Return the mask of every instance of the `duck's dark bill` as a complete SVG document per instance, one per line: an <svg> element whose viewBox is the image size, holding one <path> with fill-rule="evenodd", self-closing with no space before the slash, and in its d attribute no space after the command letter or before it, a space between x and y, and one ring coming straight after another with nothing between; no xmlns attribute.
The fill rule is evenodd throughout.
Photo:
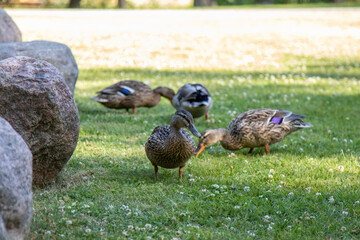
<svg viewBox="0 0 360 240"><path fill-rule="evenodd" d="M201 135L196 129L193 125L191 125L188 127L187 128L193 135L197 137L201 137Z"/></svg>
<svg viewBox="0 0 360 240"><path fill-rule="evenodd" d="M199 155L202 151L206 148L205 145L199 144L194 153L195 156Z"/></svg>

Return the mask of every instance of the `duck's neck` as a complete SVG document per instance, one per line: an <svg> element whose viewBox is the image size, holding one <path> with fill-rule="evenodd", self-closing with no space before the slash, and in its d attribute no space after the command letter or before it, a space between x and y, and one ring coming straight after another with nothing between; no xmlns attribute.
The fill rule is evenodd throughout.
<svg viewBox="0 0 360 240"><path fill-rule="evenodd" d="M234 151L242 149L243 147L239 142L239 141L235 139L231 136L229 131L227 129L221 128L219 129L217 129L219 133L220 139L219 137L220 144L221 142L222 147L228 150Z"/></svg>
<svg viewBox="0 0 360 240"><path fill-rule="evenodd" d="M155 94L159 96L160 99L160 96L167 98L171 103L172 101L172 100L175 94L173 90L169 88L160 86L160 87L155 88L153 91Z"/></svg>

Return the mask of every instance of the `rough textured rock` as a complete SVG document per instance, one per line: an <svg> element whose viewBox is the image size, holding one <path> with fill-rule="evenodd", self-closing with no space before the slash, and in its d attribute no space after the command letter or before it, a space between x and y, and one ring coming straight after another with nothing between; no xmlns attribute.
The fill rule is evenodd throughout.
<svg viewBox="0 0 360 240"><path fill-rule="evenodd" d="M30 225L32 214L32 153L23 139L12 127L7 121L0 117L0 240L4 236L4 239L24 239L28 234L30 230Z"/></svg>
<svg viewBox="0 0 360 240"><path fill-rule="evenodd" d="M29 147L33 155L33 182L35 185L42 186L55 178L70 158L77 144L79 132L79 117L76 104L72 95L65 83L63 77L57 69L48 62L27 57L19 56L0 61L0 116L6 119L23 138Z"/></svg>
<svg viewBox="0 0 360 240"><path fill-rule="evenodd" d="M41 60L45 60L53 65L63 74L65 81L70 89L74 96L75 85L77 80L78 74L78 69L77 64L73 55L69 47L63 44L54 42L46 41L34 41L32 42L18 42L0 43L0 60L2 60L10 57L21 56L26 56Z"/></svg>
<svg viewBox="0 0 360 240"><path fill-rule="evenodd" d="M0 240L6 240L7 238L7 234L4 223L2 217L1 212L0 211Z"/></svg>
<svg viewBox="0 0 360 240"><path fill-rule="evenodd" d="M10 16L0 7L0 43L3 42L17 42L22 41L21 33L19 29Z"/></svg>

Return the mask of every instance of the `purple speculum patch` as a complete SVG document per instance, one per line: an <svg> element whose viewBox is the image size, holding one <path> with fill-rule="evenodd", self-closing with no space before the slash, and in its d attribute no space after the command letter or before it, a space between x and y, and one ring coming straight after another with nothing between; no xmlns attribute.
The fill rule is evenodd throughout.
<svg viewBox="0 0 360 240"><path fill-rule="evenodd" d="M283 119L282 117L274 117L271 119L271 123L272 122L276 124L281 124L281 123Z"/></svg>

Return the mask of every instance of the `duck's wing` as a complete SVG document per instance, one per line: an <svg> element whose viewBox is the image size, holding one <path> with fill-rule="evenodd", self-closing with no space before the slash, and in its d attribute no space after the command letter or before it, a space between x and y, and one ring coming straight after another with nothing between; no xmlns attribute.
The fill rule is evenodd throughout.
<svg viewBox="0 0 360 240"><path fill-rule="evenodd" d="M173 103L175 107L185 107L183 106L189 107L193 107L195 108L201 106L205 106L212 105L212 100L211 96L209 92L204 85L200 84L186 84L178 90L177 94L175 95L173 99Z"/></svg>
<svg viewBox="0 0 360 240"><path fill-rule="evenodd" d="M141 82L134 80L124 80L110 86L98 92L99 94L116 95L123 96L127 96L145 91L152 91L150 87L147 85Z"/></svg>

